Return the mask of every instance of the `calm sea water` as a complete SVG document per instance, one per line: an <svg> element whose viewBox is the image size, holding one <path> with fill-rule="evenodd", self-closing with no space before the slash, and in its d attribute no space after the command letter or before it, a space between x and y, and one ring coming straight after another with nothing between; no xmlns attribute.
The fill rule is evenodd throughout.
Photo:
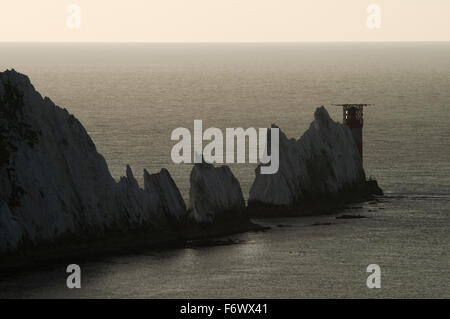
<svg viewBox="0 0 450 319"><path fill-rule="evenodd" d="M364 145L364 163L367 175L376 177L387 195L380 201L357 206L347 211L369 217L356 220L338 220L333 216L258 221L272 227L271 231L230 236L237 244L221 246L189 248L158 252L152 251L83 264L83 288L74 292L65 288L65 268L59 266L30 273L0 276L0 296L47 297L385 297L450 297L450 127L450 43L401 43L347 44L58 44L0 44L0 69L13 68L28 75L38 91L79 118L106 159L114 178L123 175L128 162L140 180L143 168L155 173L162 167L168 168L186 198L188 194L190 165L174 165L169 157L173 143L169 136L175 127L188 127L192 132L194 119L203 119L203 127L266 127L275 122L290 136L298 138L308 127L316 107L325 105L334 119L341 120L341 109L332 103L375 103L365 110ZM231 165L246 197L254 176L254 165ZM378 263L382 270L382 289L370 290L365 285L367 264Z"/></svg>

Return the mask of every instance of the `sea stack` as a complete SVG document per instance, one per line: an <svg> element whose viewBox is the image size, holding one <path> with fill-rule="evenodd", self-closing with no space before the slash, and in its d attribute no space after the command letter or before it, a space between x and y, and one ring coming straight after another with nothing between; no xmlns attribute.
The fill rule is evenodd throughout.
<svg viewBox="0 0 450 319"><path fill-rule="evenodd" d="M225 224L238 223L244 220L247 221L245 214L245 203L239 182L235 177L228 166L215 167L211 164L203 162L204 163L195 164L191 172L190 179L190 206L189 211L193 219L198 223L211 224Z"/></svg>
<svg viewBox="0 0 450 319"><path fill-rule="evenodd" d="M17 251L24 247L44 247L60 245L62 238L66 244L75 245L81 240L98 240L97 249L102 249L102 240L110 238L121 246L126 236L130 241L145 242L165 240L181 240L198 236L215 236L215 230L204 225L220 225L220 234L256 229L245 214L245 204L239 183L228 167L215 168L206 164L195 165L191 177L191 203L190 216L178 188L167 170L163 168L159 173L151 174L144 169L144 188L140 187L129 164L124 175L117 183L111 175L105 160L80 122L66 110L57 106L47 97L43 98L34 88L28 77L13 70L0 72L0 254ZM103 247L109 250L115 247ZM233 220L228 224L223 221Z"/></svg>
<svg viewBox="0 0 450 319"><path fill-rule="evenodd" d="M157 210L164 213L164 220L168 221L173 226L180 226L185 224L187 216L187 207L179 190L167 169L163 168L159 173L151 174L148 171L144 169L144 189L147 194L151 194L158 199L158 205Z"/></svg>
<svg viewBox="0 0 450 319"><path fill-rule="evenodd" d="M309 128L298 140L290 139L280 130L279 151L280 161L278 173L272 174L260 174L260 164L255 171L255 179L252 185L249 196L249 212L253 215L264 215L273 212L277 215L290 214L299 215L309 213L308 208L312 206L318 206L349 201L357 201L369 198L372 194L381 192L374 181L367 181L361 158L350 130L346 125L333 121L323 106L316 109L314 119Z"/></svg>

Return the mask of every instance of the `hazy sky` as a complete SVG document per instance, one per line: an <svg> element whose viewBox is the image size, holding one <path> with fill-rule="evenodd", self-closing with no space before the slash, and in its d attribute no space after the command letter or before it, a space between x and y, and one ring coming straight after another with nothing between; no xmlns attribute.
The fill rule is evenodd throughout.
<svg viewBox="0 0 450 319"><path fill-rule="evenodd" d="M0 41L87 42L264 42L307 41L450 41L450 0L378 0L374 1L356 0L78 0L74 1L56 0L0 0ZM70 29L67 25L68 14L65 8L73 2L81 7L80 29ZM381 8L381 24L379 29L369 29L366 22L369 14L365 10L373 2Z"/></svg>

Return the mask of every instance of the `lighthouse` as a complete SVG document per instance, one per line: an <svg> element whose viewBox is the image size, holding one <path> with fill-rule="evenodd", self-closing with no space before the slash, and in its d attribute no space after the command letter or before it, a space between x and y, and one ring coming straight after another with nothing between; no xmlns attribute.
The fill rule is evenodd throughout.
<svg viewBox="0 0 450 319"><path fill-rule="evenodd" d="M360 154L362 161L363 157L363 141L362 137L363 121L363 108L373 104L334 104L334 105L343 107L343 123L347 125L350 129L352 133L354 140Z"/></svg>

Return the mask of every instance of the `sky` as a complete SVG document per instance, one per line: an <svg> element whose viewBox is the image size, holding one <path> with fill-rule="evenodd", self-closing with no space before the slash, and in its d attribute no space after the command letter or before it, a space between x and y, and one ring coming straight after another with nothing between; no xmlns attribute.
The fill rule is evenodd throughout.
<svg viewBox="0 0 450 319"><path fill-rule="evenodd" d="M0 0L0 42L297 42L382 41L450 41L450 0L377 0L373 1L357 0L125 0L77 0L73 1L57 0ZM67 10L70 4L77 4L81 14ZM370 4L376 4L380 11L366 12Z"/></svg>

